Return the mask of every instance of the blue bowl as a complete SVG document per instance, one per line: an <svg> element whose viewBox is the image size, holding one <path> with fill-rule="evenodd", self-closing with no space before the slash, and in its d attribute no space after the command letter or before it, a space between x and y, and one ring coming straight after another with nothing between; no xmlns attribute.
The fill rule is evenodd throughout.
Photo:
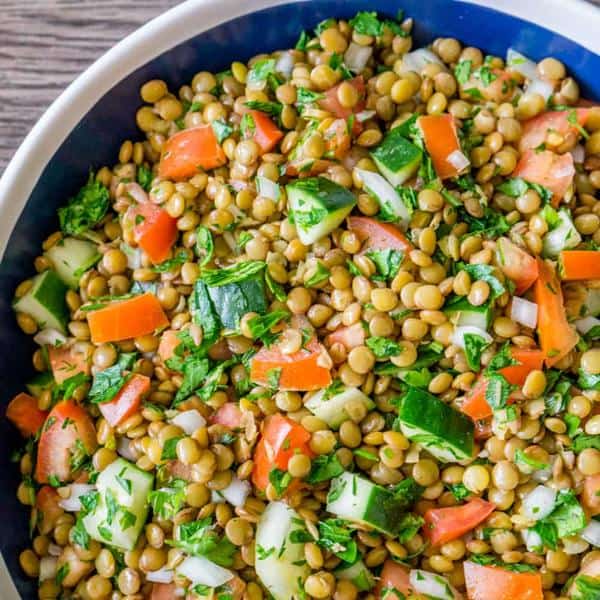
<svg viewBox="0 0 600 600"><path fill-rule="evenodd" d="M600 11L577 0L547 0L538 3L503 0L504 13L482 6L493 1L463 2L450 0L320 0L286 3L276 0L247 0L242 4L213 0L190 0L136 32L98 62L61 96L26 140L0 182L0 242L6 245L0 268L0 386L3 408L32 375L31 357L34 343L17 328L11 306L14 289L21 280L33 274L33 260L39 253L41 241L58 226L56 209L84 183L90 169L114 162L122 139L140 139L134 116L140 103L139 88L145 80L160 77L176 88L200 70L222 71L234 60L245 60L257 53L293 46L302 29L310 29L329 16L350 17L359 10L375 10L394 17L399 9L415 19L415 42L420 46L439 36L452 36L492 54L504 56L508 45L537 60L550 55L561 59L582 84L582 96L600 98L600 56L573 39L599 51L596 32L600 30ZM0 419L0 507L1 523L0 550L9 570L0 569L0 597L6 600L16 599L15 586L22 598L37 598L36 586L22 575L18 562L19 553L31 543L28 532L28 511L17 502L15 494L19 481L18 465L10 461L11 453L23 443L6 419ZM533 23L544 23L548 29Z"/></svg>

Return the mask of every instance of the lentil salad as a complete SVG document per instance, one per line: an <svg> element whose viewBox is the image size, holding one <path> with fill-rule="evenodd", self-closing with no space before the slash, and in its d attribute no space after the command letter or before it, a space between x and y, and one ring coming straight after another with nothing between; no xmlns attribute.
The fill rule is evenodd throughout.
<svg viewBox="0 0 600 600"><path fill-rule="evenodd" d="M39 598L129 599L352 598L589 599L600 598L600 437L599 291L600 112L580 97L578 85L558 60L549 57L536 64L510 48L505 59L486 55L451 38L436 39L429 48L412 49L411 20L361 12L349 21L329 19L301 35L294 49L257 56L220 73L201 72L173 94L160 79L144 84L136 120L145 140L123 142L116 166L100 168L58 214L61 229L47 239L34 265L38 274L17 287L14 303L18 325L40 345L32 360L38 374L10 404L6 413L28 440L18 459L23 479L16 495L31 510L32 546L19 556L24 573L39 580Z"/></svg>

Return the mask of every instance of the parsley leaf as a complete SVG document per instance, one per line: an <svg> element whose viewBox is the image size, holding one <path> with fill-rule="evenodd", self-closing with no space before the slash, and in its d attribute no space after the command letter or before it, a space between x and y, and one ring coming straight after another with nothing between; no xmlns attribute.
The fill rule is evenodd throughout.
<svg viewBox="0 0 600 600"><path fill-rule="evenodd" d="M282 103L269 101L270 102L256 101L248 101L244 103L249 109L257 110L274 117L279 117L283 109Z"/></svg>
<svg viewBox="0 0 600 600"><path fill-rule="evenodd" d="M155 265L151 268L152 271L160 273L164 273L172 271L177 267L183 265L188 259L188 254L184 251L180 251L177 255L170 259L168 259L159 264Z"/></svg>
<svg viewBox="0 0 600 600"><path fill-rule="evenodd" d="M528 455L521 449L517 449L514 458L514 462L516 466L522 465L529 469L536 471L546 469L549 465L533 458Z"/></svg>
<svg viewBox="0 0 600 600"><path fill-rule="evenodd" d="M108 189L101 183L95 179L91 172L88 181L78 192L75 197L71 198L66 205L58 209L58 214L61 230L65 233L72 235L78 235L92 228L103 219L109 207L110 198Z"/></svg>
<svg viewBox="0 0 600 600"><path fill-rule="evenodd" d="M150 492L148 496L148 500L155 515L161 519L166 520L172 519L181 509L184 505L186 494L185 492L186 482L182 480L177 480L173 483L173 487L163 488Z"/></svg>
<svg viewBox="0 0 600 600"><path fill-rule="evenodd" d="M202 267L209 263L214 253L214 243L212 235L210 231L207 227L200 225L196 231L196 237L195 252L201 259L198 266Z"/></svg>
<svg viewBox="0 0 600 600"><path fill-rule="evenodd" d="M325 98L324 94L310 90L301 86L297 91L297 95L296 104L303 107L305 105L314 103L321 99Z"/></svg>
<svg viewBox="0 0 600 600"><path fill-rule="evenodd" d="M274 326L283 320L288 320L290 317L290 312L283 310L277 310L265 315L258 315L248 320L248 327L253 339L255 340L259 339L267 346L272 345L277 338L277 334L273 334L271 330Z"/></svg>
<svg viewBox="0 0 600 600"><path fill-rule="evenodd" d="M397 275L404 256L403 253L397 250L387 248L382 250L368 250L366 254L375 264L380 277L384 279L392 279Z"/></svg>
<svg viewBox="0 0 600 600"><path fill-rule="evenodd" d="M340 475L344 472L344 469L335 453L327 455L320 455L313 459L312 461L310 473L305 477L305 481L310 484L317 484L331 479Z"/></svg>
<svg viewBox="0 0 600 600"><path fill-rule="evenodd" d="M491 292L491 299L495 299L497 298L507 291L505 287L495 275L495 267L487 264L469 264L459 263L458 268L467 272L470 276L472 281L485 281L489 285Z"/></svg>
<svg viewBox="0 0 600 600"><path fill-rule="evenodd" d="M255 87L259 86L261 82L267 80L270 75L275 75L275 71L276 59L261 59L254 63L247 75L247 83Z"/></svg>
<svg viewBox="0 0 600 600"><path fill-rule="evenodd" d="M408 509L418 501L421 497L425 488L417 483L412 477L407 477L392 488L395 499L403 501L403 509Z"/></svg>
<svg viewBox="0 0 600 600"><path fill-rule="evenodd" d="M154 177L151 169L150 169L143 165L140 165L137 170L137 174L136 177L139 184L146 192L150 192L151 185Z"/></svg>
<svg viewBox="0 0 600 600"><path fill-rule="evenodd" d="M211 124L218 143L220 144L233 133L233 127L224 120L222 119L217 119L213 121L212 120Z"/></svg>
<svg viewBox="0 0 600 600"><path fill-rule="evenodd" d="M484 337L473 333L465 333L463 337L465 346L465 354L469 368L476 372L480 370L481 364L481 356L483 352L490 344Z"/></svg>
<svg viewBox="0 0 600 600"><path fill-rule="evenodd" d="M588 448L592 448L600 450L600 436L596 435L580 434L575 437L572 442L571 448L575 453L579 453Z"/></svg>
<svg viewBox="0 0 600 600"><path fill-rule="evenodd" d="M316 269L314 273L304 282L306 287L313 287L329 279L331 273L329 269L321 262L317 261L316 265Z"/></svg>
<svg viewBox="0 0 600 600"><path fill-rule="evenodd" d="M471 493L462 482L457 484L448 484L447 487L457 501L461 501L469 497Z"/></svg>
<svg viewBox="0 0 600 600"><path fill-rule="evenodd" d="M273 486L276 490L277 496L282 496L293 479L289 472L277 468L273 468L269 473L269 481Z"/></svg>
<svg viewBox="0 0 600 600"><path fill-rule="evenodd" d="M494 372L489 375L487 379L487 384L485 392L485 399L492 409L494 411L500 410L506 408L508 399L513 388L502 374Z"/></svg>
<svg viewBox="0 0 600 600"><path fill-rule="evenodd" d="M201 275L200 279L206 283L209 287L218 287L241 281L249 277L262 271L266 265L265 261L256 260L251 261L239 262L228 267L217 269L205 270Z"/></svg>
<svg viewBox="0 0 600 600"><path fill-rule="evenodd" d="M119 358L116 364L101 371L95 375L92 386L87 397L91 403L102 403L111 401L130 378L132 374L125 374L126 371L130 371L136 359L136 353L122 353Z"/></svg>
<svg viewBox="0 0 600 600"><path fill-rule="evenodd" d="M381 359L399 355L403 349L397 342L385 337L371 337L366 340L367 346L377 358Z"/></svg>
<svg viewBox="0 0 600 600"><path fill-rule="evenodd" d="M349 21L349 25L358 33L363 35L378 36L382 35L383 31L383 23L378 18L376 12L360 11Z"/></svg>
<svg viewBox="0 0 600 600"><path fill-rule="evenodd" d="M459 84L463 85L469 80L471 72L472 64L472 60L462 60L458 62L454 70L455 78Z"/></svg>

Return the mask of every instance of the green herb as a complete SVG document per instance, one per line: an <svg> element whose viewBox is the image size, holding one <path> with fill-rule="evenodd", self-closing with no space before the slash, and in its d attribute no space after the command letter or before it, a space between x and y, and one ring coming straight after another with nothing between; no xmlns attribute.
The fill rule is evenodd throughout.
<svg viewBox="0 0 600 600"><path fill-rule="evenodd" d="M360 270L353 262L348 259L346 262L346 265L350 273L353 277L360 276L362 276L362 272Z"/></svg>
<svg viewBox="0 0 600 600"><path fill-rule="evenodd" d="M305 230L308 230L312 227L322 222L327 217L328 213L326 209L322 208L313 208L307 211L293 210L292 213L295 224Z"/></svg>
<svg viewBox="0 0 600 600"><path fill-rule="evenodd" d="M474 76L482 81L483 85L487 87L494 81L497 79L497 75L492 72L489 66L483 65L478 69L474 72Z"/></svg>
<svg viewBox="0 0 600 600"><path fill-rule="evenodd" d="M98 504L100 499L100 493L96 490L91 490L84 495L79 496L79 500L83 508L84 514L90 514L94 513Z"/></svg>
<svg viewBox="0 0 600 600"><path fill-rule="evenodd" d="M379 460L377 455L371 452L364 449L359 448L352 451L354 455L369 461L377 461Z"/></svg>
<svg viewBox="0 0 600 600"><path fill-rule="evenodd" d="M310 40L310 38L307 33L303 30L300 35L298 40L295 45L295 49L299 50L304 51L307 49L307 45Z"/></svg>
<svg viewBox="0 0 600 600"><path fill-rule="evenodd" d="M492 373L509 366L519 365L520 363L512 357L510 346L509 342L506 342L494 356L488 365L487 372Z"/></svg>
<svg viewBox="0 0 600 600"><path fill-rule="evenodd" d="M214 253L214 243L212 235L210 231L207 227L200 225L196 231L196 239L195 250L196 254L200 259L199 266L202 267L210 262Z"/></svg>
<svg viewBox="0 0 600 600"><path fill-rule="evenodd" d="M96 374L94 378L93 383L88 395L88 400L93 403L103 403L111 401L130 378L131 374L126 372L131 370L138 354L134 353L121 353L116 364Z"/></svg>
<svg viewBox="0 0 600 600"><path fill-rule="evenodd" d="M465 333L463 337L465 346L465 354L469 368L473 371L479 371L481 366L481 356L483 352L490 344L484 337L473 333Z"/></svg>
<svg viewBox="0 0 600 600"><path fill-rule="evenodd" d="M123 468L119 474L115 478L116 481L123 490L130 496L132 492L132 481L123 477L127 469Z"/></svg>
<svg viewBox="0 0 600 600"><path fill-rule="evenodd" d="M325 97L324 94L310 90L306 88L300 87L297 91L297 95L296 104L303 107L308 104L312 104Z"/></svg>
<svg viewBox="0 0 600 600"><path fill-rule="evenodd" d="M142 188L147 192L150 192L152 182L154 177L151 169L150 169L143 165L140 165L137 170L137 181Z"/></svg>
<svg viewBox="0 0 600 600"><path fill-rule="evenodd" d="M571 595L571 600L598 600L600 597L600 579L582 574L577 576L574 581L575 593Z"/></svg>
<svg viewBox="0 0 600 600"><path fill-rule="evenodd" d="M588 448L593 448L600 451L600 436L596 435L580 434L575 437L572 442L571 448L575 453L579 453Z"/></svg>
<svg viewBox="0 0 600 600"><path fill-rule="evenodd" d="M252 240L253 238L252 234L246 231L242 231L239 235L237 242L237 246L240 251L244 251L243 250L248 242Z"/></svg>
<svg viewBox="0 0 600 600"><path fill-rule="evenodd" d="M274 553L276 549L273 547L269 548L268 550L259 545L256 545L255 550L256 550L256 554L259 560L264 560Z"/></svg>
<svg viewBox="0 0 600 600"><path fill-rule="evenodd" d="M258 339L262 341L265 346L271 346L279 335L271 333L271 329L277 324L283 320L288 320L290 317L290 312L283 310L277 310L262 316L258 315L248 320L248 327L253 339L256 340Z"/></svg>
<svg viewBox="0 0 600 600"><path fill-rule="evenodd" d="M564 415L563 420L567 426L567 435L572 438L580 431L579 426L581 422L580 418L573 414L568 413Z"/></svg>
<svg viewBox="0 0 600 600"><path fill-rule="evenodd" d="M210 122L216 138L219 145L233 133L233 127L229 124L223 119L217 119Z"/></svg>
<svg viewBox="0 0 600 600"><path fill-rule="evenodd" d="M392 488L393 493L396 500L401 500L403 504L402 508L407 509L416 503L421 497L425 489L424 487L416 483L416 481L411 477L407 477Z"/></svg>
<svg viewBox="0 0 600 600"><path fill-rule="evenodd" d="M186 494L185 490L186 482L182 480L174 480L173 487L165 488L150 492L148 496L148 500L155 515L162 520L171 520L181 509L185 502Z"/></svg>
<svg viewBox="0 0 600 600"><path fill-rule="evenodd" d="M313 287L323 282L328 280L331 274L330 270L321 262L317 260L316 266L316 270L305 282L305 287Z"/></svg>
<svg viewBox="0 0 600 600"><path fill-rule="evenodd" d="M76 195L68 201L67 205L58 209L58 214L61 230L65 233L72 235L77 235L91 229L103 219L109 207L110 198L108 189L101 183L95 179L91 172L88 181L79 191Z"/></svg>
<svg viewBox="0 0 600 600"><path fill-rule="evenodd" d="M52 396L54 400L60 398L67 400L72 397L76 389L80 387L83 384L88 382L91 378L83 372L81 372L66 379L60 384L52 389Z"/></svg>
<svg viewBox="0 0 600 600"><path fill-rule="evenodd" d="M324 548L345 562L352 564L357 560L358 554L358 548L356 543L352 538L352 531L344 520L340 519L328 519L319 523L319 534L318 545Z"/></svg>
<svg viewBox="0 0 600 600"><path fill-rule="evenodd" d="M537 192L544 203L546 203L550 201L553 195L550 190L538 184L529 182L521 178L515 177L517 178L512 178L505 181L497 187L497 190L509 196L516 198L522 196L529 188Z"/></svg>
<svg viewBox="0 0 600 600"><path fill-rule="evenodd" d="M376 36L381 36L383 32L383 23L378 18L376 12L361 11L356 14L356 16L349 20L349 25L358 33L364 35Z"/></svg>
<svg viewBox="0 0 600 600"><path fill-rule="evenodd" d="M425 521L422 517L410 513L406 513L398 519L397 529L398 527L398 532L397 536L400 543L405 543L414 537L422 527Z"/></svg>
<svg viewBox="0 0 600 600"><path fill-rule="evenodd" d="M492 300L497 298L507 291L506 287L501 282L494 274L496 270L493 266L485 264L469 264L459 263L458 268L465 271L469 274L472 281L485 281L489 285L491 292L490 296Z"/></svg>
<svg viewBox="0 0 600 600"><path fill-rule="evenodd" d="M549 465L533 458L528 455L521 449L517 449L515 453L514 459L515 465L523 465L536 471L546 469Z"/></svg>
<svg viewBox="0 0 600 600"><path fill-rule="evenodd" d="M535 566L521 563L506 563L492 555L478 554L474 554L469 557L469 560L478 564L486 566L494 566L502 568L509 571L524 573L525 572L534 572L538 570Z"/></svg>
<svg viewBox="0 0 600 600"><path fill-rule="evenodd" d="M55 579L58 586L61 586L64 580L70 572L70 562L65 562L58 568Z"/></svg>
<svg viewBox="0 0 600 600"><path fill-rule="evenodd" d="M454 497L456 501L460 501L464 500L469 497L471 493L462 482L457 484L449 484L445 487L451 492Z"/></svg>
<svg viewBox="0 0 600 600"><path fill-rule="evenodd" d="M54 474L50 474L48 477L48 483L49 483L51 487L57 488L62 486L62 483L58 476Z"/></svg>
<svg viewBox="0 0 600 600"><path fill-rule="evenodd" d="M464 85L469 80L471 72L472 64L472 60L462 60L458 62L454 70L454 74L456 79L459 84Z"/></svg>
<svg viewBox="0 0 600 600"><path fill-rule="evenodd" d="M267 376L267 384L270 388L275 389L279 388L279 383L282 371L282 368L273 368L268 370L266 374Z"/></svg>
<svg viewBox="0 0 600 600"><path fill-rule="evenodd" d="M210 365L208 359L203 357L197 357L193 355L185 359L182 365L183 379L182 383L175 396L172 407L175 407L191 395L203 384L210 369Z"/></svg>
<svg viewBox="0 0 600 600"><path fill-rule="evenodd" d="M589 134L587 132L579 123L577 115L577 109L573 109L569 111L567 116L567 120L585 139L589 138Z"/></svg>
<svg viewBox="0 0 600 600"><path fill-rule="evenodd" d="M268 271L265 271L265 282L267 287L276 300L283 302L287 301L287 294L283 286L274 280L272 278Z"/></svg>
<svg viewBox="0 0 600 600"><path fill-rule="evenodd" d="M386 279L392 279L397 275L404 256L403 253L397 250L387 248L382 250L368 250L366 254L374 263L381 278Z"/></svg>
<svg viewBox="0 0 600 600"><path fill-rule="evenodd" d="M72 472L75 472L79 470L83 467L90 457L90 455L87 450L81 439L77 438L72 446L69 451L69 464Z"/></svg>
<svg viewBox="0 0 600 600"><path fill-rule="evenodd" d="M312 460L310 473L306 476L305 481L310 484L317 484L331 479L340 475L344 472L344 469L335 453L332 453L328 455L320 455Z"/></svg>
<svg viewBox="0 0 600 600"><path fill-rule="evenodd" d="M343 80L352 79L353 75L343 61L343 56L335 52L331 56L329 62L329 66L335 71L340 71ZM352 128L350 125L350 131Z"/></svg>
<svg viewBox="0 0 600 600"><path fill-rule="evenodd" d="M240 124L240 131L244 137L252 137L256 130L256 126L253 118L250 113L245 113L242 117Z"/></svg>
<svg viewBox="0 0 600 600"><path fill-rule="evenodd" d="M403 349L398 343L388 338L382 337L371 337L366 340L367 346L377 358L381 359L399 355Z"/></svg>
<svg viewBox="0 0 600 600"><path fill-rule="evenodd" d="M89 547L90 541L91 539L84 526L81 518L78 517L75 526L71 529L70 536L74 544L75 544L87 550Z"/></svg>
<svg viewBox="0 0 600 600"><path fill-rule="evenodd" d="M320 36L321 33L327 29L331 28L336 26L336 20L332 18L328 18L328 19L322 21L315 27L314 31L316 35L316 36Z"/></svg>
<svg viewBox="0 0 600 600"><path fill-rule="evenodd" d="M340 479L334 479L331 486L330 490L327 496L327 502L329 503L334 502L339 499L343 492L347 484L346 480Z"/></svg>
<svg viewBox="0 0 600 600"><path fill-rule="evenodd" d="M270 76L275 75L275 66L277 61L274 59L261 59L254 63L247 75L247 83L251 86L258 86L263 81L267 80Z"/></svg>
<svg viewBox="0 0 600 600"><path fill-rule="evenodd" d="M475 88L470 88L468 89L464 89L463 92L468 95L472 98L476 100L483 100L484 98L482 94L479 89Z"/></svg>
<svg viewBox="0 0 600 600"><path fill-rule="evenodd" d="M248 101L244 103L247 107L251 109L260 111L274 117L279 117L283 109L282 103L269 101L270 102L258 101Z"/></svg>
<svg viewBox="0 0 600 600"><path fill-rule="evenodd" d="M579 376L577 381L577 385L584 390L589 390L600 391L600 374L589 374L581 368L579 370Z"/></svg>
<svg viewBox="0 0 600 600"><path fill-rule="evenodd" d="M277 496L282 496L293 479L289 472L277 468L273 468L269 473L269 481L273 486L276 490Z"/></svg>
<svg viewBox="0 0 600 600"><path fill-rule="evenodd" d="M490 374L487 379L487 383L485 393L485 399L494 412L506 408L508 399L513 389L513 387L502 374L496 372Z"/></svg>
<svg viewBox="0 0 600 600"><path fill-rule="evenodd" d="M151 270L158 273L163 273L172 271L176 268L184 264L189 258L185 251L180 251L175 257L166 260L152 267Z"/></svg>
<svg viewBox="0 0 600 600"><path fill-rule="evenodd" d="M200 279L211 287L217 287L239 282L262 271L266 265L265 261L253 260L255 261L238 262L228 267L216 270L205 270L201 275Z"/></svg>
<svg viewBox="0 0 600 600"><path fill-rule="evenodd" d="M180 436L166 440L162 449L161 460L176 460L177 456L176 447L178 443L184 437Z"/></svg>

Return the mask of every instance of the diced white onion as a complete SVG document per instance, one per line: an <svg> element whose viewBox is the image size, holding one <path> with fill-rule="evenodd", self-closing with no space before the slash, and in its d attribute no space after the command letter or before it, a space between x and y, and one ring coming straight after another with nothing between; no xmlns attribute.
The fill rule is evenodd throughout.
<svg viewBox="0 0 600 600"><path fill-rule="evenodd" d="M447 68L438 56L430 50L426 48L420 48L408 53L403 56L399 75L411 71L413 71L419 74L427 64L432 63L438 64L446 72Z"/></svg>
<svg viewBox="0 0 600 600"><path fill-rule="evenodd" d="M39 577L39 581L41 582L55 578L57 571L57 558L50 556L45 556L40 560Z"/></svg>
<svg viewBox="0 0 600 600"><path fill-rule="evenodd" d="M585 150L583 145L577 144L574 148L569 151L573 158L574 163L583 163L585 158Z"/></svg>
<svg viewBox="0 0 600 600"><path fill-rule="evenodd" d="M417 569L410 570L409 578L410 584L414 591L429 597L441 600L448 600L461 597L445 578L440 575ZM452 596L448 594L449 590Z"/></svg>
<svg viewBox="0 0 600 600"><path fill-rule="evenodd" d="M528 551L533 552L540 551L543 547L543 543L540 535L535 531L531 529L525 529L521 531L522 537Z"/></svg>
<svg viewBox="0 0 600 600"><path fill-rule="evenodd" d="M161 583L168 584L173 582L174 576L174 571L170 569L164 567L158 570L147 572L146 577L147 581L155 583Z"/></svg>
<svg viewBox="0 0 600 600"><path fill-rule="evenodd" d="M478 327L466 325L467 326L461 326L455 327L452 338L452 343L457 346L458 346L464 350L465 348L465 343L464 336L467 334L476 335L482 337L487 343L491 343L493 340L492 336L482 329Z"/></svg>
<svg viewBox="0 0 600 600"><path fill-rule="evenodd" d="M60 332L54 329L50 328L46 328L38 332L33 338L36 343L41 346L47 345L51 346L55 346L64 344L67 342L67 338Z"/></svg>
<svg viewBox="0 0 600 600"><path fill-rule="evenodd" d="M542 96L546 102L551 97L554 91L554 85L549 82L539 78L535 78L530 80L525 89L526 93L536 93Z"/></svg>
<svg viewBox="0 0 600 600"><path fill-rule="evenodd" d="M237 245L233 233L229 231L225 231L223 234L223 238L228 246L232 251L235 250Z"/></svg>
<svg viewBox="0 0 600 600"><path fill-rule="evenodd" d="M579 535L572 535L574 536L565 537L561 538L564 552L569 555L575 555L580 554L586 551L589 547L589 543Z"/></svg>
<svg viewBox="0 0 600 600"><path fill-rule="evenodd" d="M231 483L226 488L217 491L215 490L212 491L212 502L217 503L222 503L226 501L236 507L241 507L245 504L246 500L249 495L251 490L251 486L249 482L244 480L240 480L236 475L231 479Z"/></svg>
<svg viewBox="0 0 600 600"><path fill-rule="evenodd" d="M233 179L229 181L229 185L237 192L247 188L248 186L248 181L236 180Z"/></svg>
<svg viewBox="0 0 600 600"><path fill-rule="evenodd" d="M552 470L551 465L543 469L537 470L531 474L531 478L535 481L539 483L544 483L550 480L552 476Z"/></svg>
<svg viewBox="0 0 600 600"><path fill-rule="evenodd" d="M512 300L511 311L511 319L532 329L536 327L538 315L538 308L537 304L523 298L514 296Z"/></svg>
<svg viewBox="0 0 600 600"><path fill-rule="evenodd" d="M170 419L170 423L171 423L181 428L186 434L191 436L196 430L206 425L206 419L201 415L199 411L195 409L191 409L183 412L179 412L177 415Z"/></svg>
<svg viewBox="0 0 600 600"><path fill-rule="evenodd" d="M194 585L199 584L206 585L213 588L221 586L231 580L234 576L233 572L218 565L201 556L186 558L177 568L177 573L189 579Z"/></svg>
<svg viewBox="0 0 600 600"><path fill-rule="evenodd" d="M59 500L59 506L68 512L78 512L82 507L79 498L97 488L95 485L74 483L69 486L70 490L70 497Z"/></svg>
<svg viewBox="0 0 600 600"><path fill-rule="evenodd" d="M63 550L63 548L54 543L50 543L48 547L48 553L50 556L57 557L61 555Z"/></svg>
<svg viewBox="0 0 600 600"><path fill-rule="evenodd" d="M553 489L543 485L539 485L530 492L524 499L522 503L522 512L529 519L537 521L544 518L550 514L554 509L557 492Z"/></svg>
<svg viewBox="0 0 600 600"><path fill-rule="evenodd" d="M470 163L469 159L459 150L455 150L447 156L447 160L457 171L461 171L468 167Z"/></svg>
<svg viewBox="0 0 600 600"><path fill-rule="evenodd" d="M133 270L142 267L142 251L139 247L134 248L124 243L121 243L120 246L121 251L126 255L127 259L127 264L128 268Z"/></svg>
<svg viewBox="0 0 600 600"><path fill-rule="evenodd" d="M559 449L561 457L565 466L569 471L575 467L575 452L568 450L561 450Z"/></svg>
<svg viewBox="0 0 600 600"><path fill-rule="evenodd" d="M366 121L375 116L376 112L377 111L371 110L365 110L360 112L355 115L357 121L362 122Z"/></svg>
<svg viewBox="0 0 600 600"><path fill-rule="evenodd" d="M275 65L275 71L280 73L284 75L286 79L290 78L294 67L294 60L292 56L289 52L282 52L279 57Z"/></svg>
<svg viewBox="0 0 600 600"><path fill-rule="evenodd" d="M126 184L125 185L125 189L128 195L132 198L138 203L144 203L148 201L148 195L144 189L136 182L131 182Z"/></svg>
<svg viewBox="0 0 600 600"><path fill-rule="evenodd" d="M600 547L600 521L592 520L580 534L583 539L591 544L596 547Z"/></svg>
<svg viewBox="0 0 600 600"><path fill-rule="evenodd" d="M130 439L124 436L118 439L117 446L117 452L121 457L133 462L137 460L138 456L131 450L130 443Z"/></svg>
<svg viewBox="0 0 600 600"><path fill-rule="evenodd" d="M600 319L592 316L589 316L582 319L575 321L575 326L579 332L585 335L595 327L600 326Z"/></svg>
<svg viewBox="0 0 600 600"><path fill-rule="evenodd" d="M536 63L517 51L511 48L507 49L506 61L506 65L509 70L520 73L521 74L528 79L534 79L538 78L537 67Z"/></svg>
<svg viewBox="0 0 600 600"><path fill-rule="evenodd" d="M371 46L361 46L352 41L344 54L344 62L348 69L356 73L362 72L366 66L372 54L373 50Z"/></svg>
<svg viewBox="0 0 600 600"><path fill-rule="evenodd" d="M274 201L278 201L280 197L280 188L278 184L274 182L270 179L262 176L257 176L255 179L256 188L259 195L270 199Z"/></svg>

